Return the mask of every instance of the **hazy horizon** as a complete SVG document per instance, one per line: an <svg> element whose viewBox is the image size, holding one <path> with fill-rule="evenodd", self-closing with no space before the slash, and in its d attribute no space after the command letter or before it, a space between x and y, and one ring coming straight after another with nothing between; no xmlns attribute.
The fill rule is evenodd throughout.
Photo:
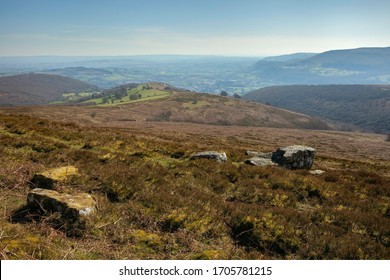
<svg viewBox="0 0 390 280"><path fill-rule="evenodd" d="M252 0L234 1L230 0L200 1L157 0L137 1L114 0L109 2L88 0L84 1L52 1L0 0L0 56L124 56L147 55L203 55L260 57L301 52L321 52L333 49L346 49L364 47L384 47L390 45L390 34L387 27L390 26L390 2L382 0L373 2L369 0L319 1L298 0L256 1Z"/></svg>

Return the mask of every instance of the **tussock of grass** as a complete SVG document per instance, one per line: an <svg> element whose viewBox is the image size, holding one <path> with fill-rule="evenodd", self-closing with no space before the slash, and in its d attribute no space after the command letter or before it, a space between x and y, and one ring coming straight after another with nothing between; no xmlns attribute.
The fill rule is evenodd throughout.
<svg viewBox="0 0 390 280"><path fill-rule="evenodd" d="M244 165L245 150L256 148L261 151L269 151L269 146L254 147L244 140L233 137L217 137L208 135L136 130L131 132L102 128L88 128L66 123L55 122L24 116L0 115L0 153L2 157L0 168L0 255L2 259L251 259L388 259L390 255L390 178L388 169L383 167L388 161L371 160L366 162L329 157L320 153L315 164L327 172L317 177L305 171L291 171L276 167L259 167ZM89 219L84 230L76 235L69 234L69 228L52 226L51 217L10 223L10 217L25 204L29 181L35 174L51 168L74 165L80 173L60 186L64 190L92 193L98 204L97 215ZM205 160L188 161L189 154L207 149L226 150L229 160L226 164Z"/></svg>

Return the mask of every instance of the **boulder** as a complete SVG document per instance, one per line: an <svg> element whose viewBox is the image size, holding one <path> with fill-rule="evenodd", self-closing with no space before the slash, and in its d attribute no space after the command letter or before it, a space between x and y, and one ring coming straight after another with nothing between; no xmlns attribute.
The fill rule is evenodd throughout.
<svg viewBox="0 0 390 280"><path fill-rule="evenodd" d="M297 145L286 147L284 148L280 148L276 151L272 153L271 160L275 163L288 169L310 169L313 164L316 150L310 147Z"/></svg>
<svg viewBox="0 0 390 280"><path fill-rule="evenodd" d="M44 171L45 172L40 173L36 173L30 181L29 183L30 183L31 188L32 188L55 189L57 184L57 183L65 181L71 177L71 176L79 174L78 173L78 171L76 167L72 166L63 166L65 167L56 168Z"/></svg>
<svg viewBox="0 0 390 280"><path fill-rule="evenodd" d="M190 160L199 159L199 158L214 159L220 162L226 162L227 160L227 158L226 153L222 152L210 151L204 151L206 152L202 152L195 154L190 157Z"/></svg>
<svg viewBox="0 0 390 280"><path fill-rule="evenodd" d="M245 161L246 164L257 166L261 166L276 165L276 164L272 162L273 161L269 158L255 157L253 157Z"/></svg>
<svg viewBox="0 0 390 280"><path fill-rule="evenodd" d="M68 220L79 220L81 217L90 215L96 212L96 203L92 197L92 196L86 193L72 194L66 194L60 193L56 191L45 189L39 188L35 188L28 193L27 198L27 207L35 209L39 209L49 213L60 213L62 217Z"/></svg>

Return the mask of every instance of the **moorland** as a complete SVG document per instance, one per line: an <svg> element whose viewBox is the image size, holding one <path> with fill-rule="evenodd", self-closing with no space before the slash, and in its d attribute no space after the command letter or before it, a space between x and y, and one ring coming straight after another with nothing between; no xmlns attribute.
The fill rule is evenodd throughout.
<svg viewBox="0 0 390 280"><path fill-rule="evenodd" d="M247 101L165 88L152 89L162 84L148 84L142 87L139 100L130 100L130 95L105 102L101 98L93 104L36 106L32 107L3 107L0 111L0 203L1 207L0 254L2 259L388 259L390 255L390 150L387 135L337 131L329 123L305 115ZM66 193L87 192L97 203L97 213L88 218L84 227L79 230L56 223L56 213L45 213L37 217L24 207L34 174L60 166L75 166L79 172L57 186L60 191ZM295 144L314 147L317 151L313 168L325 171L322 175L313 175L307 170L290 170L277 166L253 166L243 163L247 159L246 150L270 152L282 147ZM208 150L226 152L229 161L223 163L207 159L189 160L191 154ZM156 99L146 95L148 90L168 92ZM128 94L134 94L134 88L128 88Z"/></svg>

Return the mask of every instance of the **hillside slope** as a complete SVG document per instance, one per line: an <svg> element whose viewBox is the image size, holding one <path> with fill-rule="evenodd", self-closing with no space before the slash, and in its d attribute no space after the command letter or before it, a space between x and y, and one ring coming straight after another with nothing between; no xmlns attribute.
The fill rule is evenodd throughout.
<svg viewBox="0 0 390 280"><path fill-rule="evenodd" d="M375 132L390 133L390 85L292 85L290 86L279 86L263 88L249 93L243 96L243 98L250 100L268 104L314 116L325 118L332 120L355 125L367 131Z"/></svg>
<svg viewBox="0 0 390 280"><path fill-rule="evenodd" d="M370 84L381 84L390 82L390 47L386 48L364 48L341 50L333 50L311 56L303 56L299 59L293 59L296 55L292 55L290 60L288 56L266 58L257 62L252 68L253 72L264 81L273 84L361 84L365 83Z"/></svg>
<svg viewBox="0 0 390 280"><path fill-rule="evenodd" d="M0 111L22 113L62 120L70 120L85 124L92 124L102 126L110 126L123 127L132 126L134 122L177 122L224 125L229 126L247 126L293 128L316 129L332 129L326 122L301 114L253 102L214 95L197 93L175 89L165 85L156 83L149 83L147 92L159 91L158 93L167 93L158 99L147 98L128 103L121 103L116 100L110 103L99 106L45 106L37 108L26 107L14 108L2 108Z"/></svg>
<svg viewBox="0 0 390 280"><path fill-rule="evenodd" d="M71 78L57 75L41 74L35 74L31 73L29 74L25 74L10 76L0 77L0 106L11 106L34 105L40 105L45 104L63 99L63 95L61 94L72 92L80 92L95 89L96 87L87 83Z"/></svg>
<svg viewBox="0 0 390 280"><path fill-rule="evenodd" d="M2 163L0 167L0 259L262 259L390 259L390 190L390 150L382 135L288 129L210 126L189 124L156 123L123 129L89 127L26 116L13 116L0 114L0 151ZM59 190L65 193L88 192L98 203L98 211L84 227L61 226L58 215L39 216L33 209L26 208L26 195L31 186L29 182L34 175L48 169L72 164L79 173L60 183ZM313 168L326 171L322 176L311 175L307 170L294 171L274 166L258 167L244 164L246 150L268 152L292 144L302 144L316 147L317 153ZM192 154L204 150L226 151L229 160L224 164L210 160L188 160Z"/></svg>

